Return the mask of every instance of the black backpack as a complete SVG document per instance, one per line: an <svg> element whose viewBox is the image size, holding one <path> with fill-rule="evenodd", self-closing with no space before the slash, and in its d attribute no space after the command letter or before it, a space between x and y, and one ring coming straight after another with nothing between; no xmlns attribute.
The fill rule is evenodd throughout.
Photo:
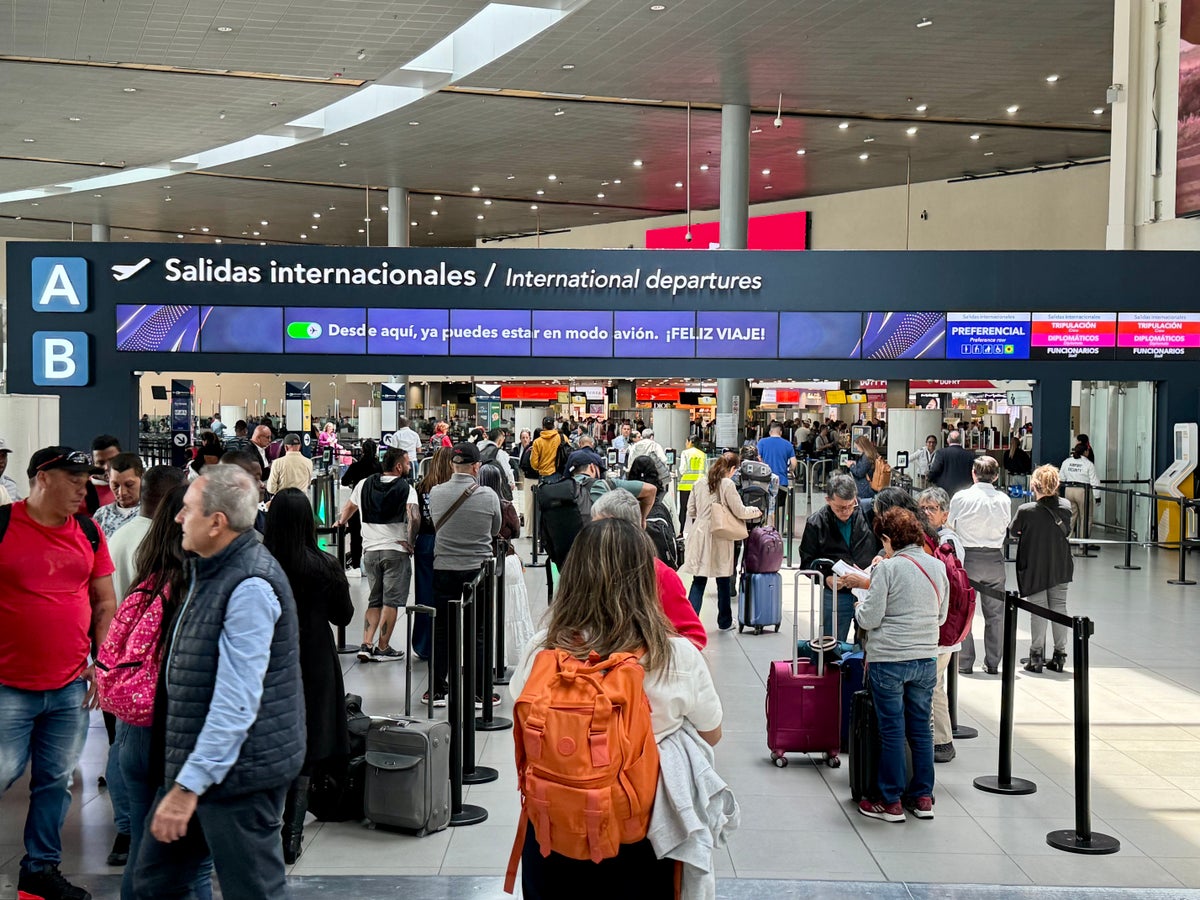
<svg viewBox="0 0 1200 900"><path fill-rule="evenodd" d="M492 466L499 475L500 491L501 500L513 501L512 487L509 481L508 473L498 460L499 447L492 443L480 451L482 466Z"/></svg>
<svg viewBox="0 0 1200 900"><path fill-rule="evenodd" d="M397 478L390 482L384 483L382 474L376 473L365 480L360 497L360 510L362 523L388 524L406 521L408 497L410 485L406 478Z"/></svg>
<svg viewBox="0 0 1200 900"><path fill-rule="evenodd" d="M597 479L585 478L581 481L561 474L541 478L537 488L536 495L540 519L542 540L550 558L560 570L575 539L586 523L590 521L592 504L591 487ZM613 489L612 483L604 478L605 491Z"/></svg>
<svg viewBox="0 0 1200 900"><path fill-rule="evenodd" d="M560 441L557 448L555 460L555 474L566 474L567 463L572 449L569 441L560 433L559 435Z"/></svg>
<svg viewBox="0 0 1200 900"><path fill-rule="evenodd" d="M365 758L367 734L371 719L362 710L362 697L348 692L345 696L345 705L349 743L349 756L332 758L318 763L312 776L309 789L309 809L319 821L360 821L364 816L365 777L366 773Z"/></svg>
<svg viewBox="0 0 1200 900"><path fill-rule="evenodd" d="M100 536L98 526L90 516L77 512L74 517L87 538L94 553L98 552L100 545ZM10 522L12 508L11 504L0 506L0 541L2 541Z"/></svg>
<svg viewBox="0 0 1200 900"><path fill-rule="evenodd" d="M770 504L771 469L767 464L756 460L746 460L741 463L738 475L738 489L739 497L743 505L761 510L762 516L747 523L751 527L766 522Z"/></svg>
<svg viewBox="0 0 1200 900"><path fill-rule="evenodd" d="M678 570L684 561L683 540L676 533L668 511L663 503L656 500L647 516L645 529L653 544L660 560L674 570Z"/></svg>

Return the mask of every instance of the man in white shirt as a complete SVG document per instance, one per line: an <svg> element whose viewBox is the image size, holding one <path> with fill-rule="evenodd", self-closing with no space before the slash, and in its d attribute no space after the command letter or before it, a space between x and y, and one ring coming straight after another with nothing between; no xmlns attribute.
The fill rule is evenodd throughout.
<svg viewBox="0 0 1200 900"><path fill-rule="evenodd" d="M1008 496L997 490L994 485L999 473L999 463L989 455L975 458L972 468L973 485L956 493L950 503L948 523L965 548L964 567L972 583L985 588L979 591L978 605L982 608L985 620L985 642L984 663L986 674L998 674L1003 640L1004 595L1006 576L1003 549L1011 514L1011 502ZM959 672L970 675L976 656L973 637L968 633L959 655ZM985 591L995 592L999 596L989 596Z"/></svg>
<svg viewBox="0 0 1200 900"><path fill-rule="evenodd" d="M402 416L397 419L397 431L392 434L387 441L388 445L406 452L410 460L416 459L421 443L420 435L410 427L407 419Z"/></svg>
<svg viewBox="0 0 1200 900"><path fill-rule="evenodd" d="M16 481L5 473L12 450L7 445L6 441L0 437L0 485L6 489L12 503L24 498L24 493Z"/></svg>

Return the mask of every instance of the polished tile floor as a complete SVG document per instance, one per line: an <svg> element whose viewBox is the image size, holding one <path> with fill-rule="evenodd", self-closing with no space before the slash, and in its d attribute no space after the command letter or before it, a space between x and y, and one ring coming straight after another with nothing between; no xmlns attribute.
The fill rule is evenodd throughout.
<svg viewBox="0 0 1200 900"><path fill-rule="evenodd" d="M958 759L937 767L937 818L894 825L862 818L850 803L846 766L836 770L797 756L785 770L771 766L765 744L764 683L769 662L788 654L792 616L788 608L781 634L719 633L715 631L715 591L711 588L702 617L712 630L707 655L725 707L724 738L718 748L718 767L738 794L743 825L717 857L722 898L844 895L851 885L820 885L812 882L902 882L869 889L880 896L941 897L959 896L1056 897L1047 887L1168 888L1174 898L1200 887L1200 661L1194 649L1200 634L1200 588L1167 585L1177 566L1174 552L1139 551L1133 556L1141 571L1116 571L1117 550L1106 550L1098 559L1080 560L1069 600L1071 614L1093 617L1091 716L1093 828L1121 839L1119 854L1094 858L1060 852L1045 844L1046 833L1075 823L1071 675L1017 676L1013 774L1037 782L1036 794L998 797L973 788L975 776L996 773L1000 679L979 674L960 679L960 720L979 729L978 739L957 742ZM419 839L375 831L364 825L309 823L303 856L292 869L297 897L324 896L500 897L500 876L507 860L518 811L510 731L478 735L479 762L500 770L498 782L467 788L466 800L489 810L487 822ZM116 871L103 864L113 836L108 796L95 785L105 757L103 727L97 718L84 754L65 833L64 871L90 886L98 899L116 896ZM404 662L360 664L344 655L347 688L363 694L367 712L383 714L403 709ZM0 871L14 878L27 793L20 781L0 802ZM530 568L526 576L535 610L545 608L544 571ZM801 636L808 632L807 588L801 591ZM1011 886L997 890L927 887L921 884ZM424 688L423 663L414 674L417 697ZM1023 656L1029 621L1022 615L1019 633ZM1114 890L1091 896L1135 896ZM10 896L0 875L0 900Z"/></svg>

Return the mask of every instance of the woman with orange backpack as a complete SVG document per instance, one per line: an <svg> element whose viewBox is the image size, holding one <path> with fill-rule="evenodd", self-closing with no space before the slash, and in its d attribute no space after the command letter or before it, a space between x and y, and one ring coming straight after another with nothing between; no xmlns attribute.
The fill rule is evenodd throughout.
<svg viewBox="0 0 1200 900"><path fill-rule="evenodd" d="M674 860L658 859L646 835L660 778L658 744L690 723L706 743L714 746L721 737L722 708L703 656L688 640L675 634L658 603L653 545L642 530L625 521L609 518L588 523L580 532L566 560L547 629L533 637L508 687L516 702L514 709L517 772L523 810L506 888L511 892L518 861L525 900L570 896L585 884L590 892L631 895L648 898L674 898Z"/></svg>

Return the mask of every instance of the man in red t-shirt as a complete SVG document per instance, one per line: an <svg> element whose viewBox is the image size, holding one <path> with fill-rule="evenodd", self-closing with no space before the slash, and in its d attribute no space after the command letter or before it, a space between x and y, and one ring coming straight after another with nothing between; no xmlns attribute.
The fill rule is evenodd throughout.
<svg viewBox="0 0 1200 900"><path fill-rule="evenodd" d="M70 805L69 778L79 759L88 725L88 710L96 707L93 671L88 655L103 642L116 607L111 576L114 568L103 535L90 519L76 515L86 493L89 476L101 471L86 454L66 447L48 447L33 454L27 472L30 482L29 499L11 505L0 541L0 791L5 791L21 776L32 759L29 808L25 828L25 855L20 863L19 890L49 900L90 900L90 893L69 883L60 873L61 829Z"/></svg>

